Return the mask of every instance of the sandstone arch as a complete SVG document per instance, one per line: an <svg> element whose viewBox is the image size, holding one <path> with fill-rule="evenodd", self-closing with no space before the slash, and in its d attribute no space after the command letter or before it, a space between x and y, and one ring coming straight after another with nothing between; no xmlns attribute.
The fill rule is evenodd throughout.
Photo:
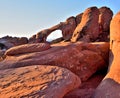
<svg viewBox="0 0 120 98"><path fill-rule="evenodd" d="M76 18L72 16L73 17L69 17L68 20L67 18L65 22L61 22L58 24L50 28L46 29L45 29L39 32L35 35L32 36L29 40L29 42L35 42L33 41L38 42L46 42L46 40L49 34L51 34L53 31L60 30L62 31L62 35L64 40L70 40L76 27Z"/></svg>

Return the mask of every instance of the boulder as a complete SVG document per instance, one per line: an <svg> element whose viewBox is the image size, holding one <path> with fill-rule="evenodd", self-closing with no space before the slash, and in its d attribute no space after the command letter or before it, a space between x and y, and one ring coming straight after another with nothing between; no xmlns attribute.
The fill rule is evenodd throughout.
<svg viewBox="0 0 120 98"><path fill-rule="evenodd" d="M21 55L7 56L5 60L1 62L0 63L0 67L1 71L3 69L12 68L28 66L35 65L53 65L60 66L66 68L70 70L76 74L80 77L82 81L85 81L95 73L96 71L101 69L107 67L107 60L109 53L109 43L102 42L100 43L90 43L79 42L75 43L65 43L52 45L52 48L49 49L45 51L39 52L28 53L26 54ZM95 59L96 58L98 59Z"/></svg>
<svg viewBox="0 0 120 98"><path fill-rule="evenodd" d="M73 42L77 42L75 41L80 40L88 42L96 40L99 35L99 26L98 22L99 16L99 9L96 7L91 7L87 9L86 9L82 16L81 22L80 23L76 28L74 32L71 40Z"/></svg>
<svg viewBox="0 0 120 98"><path fill-rule="evenodd" d="M120 12L118 12L112 20L110 26L110 49L112 56L110 56L110 61L111 65L108 67L110 67L108 72L104 79L100 84L96 90L93 96L93 98L118 98L120 97L120 65L119 67L120 63L120 59L119 61L120 53L120 46L119 48L120 44Z"/></svg>
<svg viewBox="0 0 120 98"><path fill-rule="evenodd" d="M29 98L27 97L34 98L63 98L64 95L70 91L74 89L79 87L81 83L81 82L80 78L73 73L68 70L64 68L62 68L55 66L50 66L38 65L29 66L29 67L18 68L3 70L0 71L0 94L1 98L11 98L15 97L20 98Z"/></svg>
<svg viewBox="0 0 120 98"><path fill-rule="evenodd" d="M50 48L50 44L46 43L38 43L34 44L27 44L21 45L14 47L13 47L9 49L5 52L5 55L15 55L22 54L35 52L39 52L44 51Z"/></svg>

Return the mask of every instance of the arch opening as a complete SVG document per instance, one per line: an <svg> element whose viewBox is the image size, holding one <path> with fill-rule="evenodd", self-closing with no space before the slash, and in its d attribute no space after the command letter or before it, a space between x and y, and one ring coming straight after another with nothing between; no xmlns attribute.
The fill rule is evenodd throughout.
<svg viewBox="0 0 120 98"><path fill-rule="evenodd" d="M59 38L63 37L62 32L61 30L56 30L54 31L50 34L48 36L46 40L46 41L50 42Z"/></svg>

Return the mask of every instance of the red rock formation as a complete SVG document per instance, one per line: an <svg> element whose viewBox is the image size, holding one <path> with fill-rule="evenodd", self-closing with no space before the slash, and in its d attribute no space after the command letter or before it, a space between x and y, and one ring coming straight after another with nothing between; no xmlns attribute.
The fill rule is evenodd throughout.
<svg viewBox="0 0 120 98"><path fill-rule="evenodd" d="M63 35L63 39L66 40L70 40L72 36L74 29L75 31L76 26L76 22L75 17L69 17L65 22L61 22L58 24L50 28L43 30L39 32L35 35L34 35L29 39L29 43L40 42L46 42L47 36L53 32L53 31L57 30L61 30Z"/></svg>
<svg viewBox="0 0 120 98"><path fill-rule="evenodd" d="M103 81L101 83L95 91L95 89L103 77L104 76L100 76L94 77L97 71L106 69L108 66L109 47L109 43L105 42L97 42L100 41L109 41L109 28L110 22L112 18L113 13L110 9L106 7L102 7L99 9L96 7L91 7L87 9L83 13L79 14L75 17L71 17L67 18L65 22L61 22L58 24L47 29L42 30L36 34L32 36L29 40L29 45L27 38L5 37L0 39L0 43L1 43L7 47L6 58L0 62L0 97L34 97L57 98L73 98L91 98L91 96L94 92L93 98L119 98L120 87L119 82L120 84L119 70L120 72L119 64L119 60L120 50L119 45L120 37L118 36L120 31L120 23L119 25L120 17L120 12L115 16L111 23L110 32L111 42L110 40L111 46L111 54L114 54L110 59L112 63L110 70ZM46 42L47 36L56 30L61 30L63 36L52 43L61 42L61 43L54 44L50 46L48 43L40 43L42 42ZM84 43L86 42L95 42L93 43ZM70 40L75 43L71 43ZM68 40L70 42L64 42ZM65 40L62 42L60 41ZM75 90L73 89L78 88ZM71 92L69 91L74 90ZM65 96L63 95L68 94ZM1 51L1 54L3 55ZM82 85L81 83L82 80Z"/></svg>
<svg viewBox="0 0 120 98"><path fill-rule="evenodd" d="M50 48L51 48L49 44L47 43L37 43L35 44L26 44L14 47L13 47L6 51L5 55L17 55L22 54L35 52L39 52L47 50Z"/></svg>
<svg viewBox="0 0 120 98"><path fill-rule="evenodd" d="M74 32L71 40L72 42L76 42L78 39L83 38L80 40L84 41L91 42L89 41L94 40L98 37L99 33L99 26L98 21L99 15L99 11L96 7L93 7L86 9L82 16L82 19L80 23L76 28Z"/></svg>
<svg viewBox="0 0 120 98"><path fill-rule="evenodd" d="M120 42L119 43L120 39L120 34L119 36L120 32L120 12L118 12L112 20L110 26L110 40L111 44L110 45L111 48L110 48L113 55L113 61L111 65L110 70L106 77L106 78L110 78L117 82L118 83L120 83L120 76L119 72L120 70L119 66L120 62L119 58L120 56L120 46L119 48Z"/></svg>
<svg viewBox="0 0 120 98"><path fill-rule="evenodd" d="M80 24L82 17L83 13L81 13L77 15L76 18L76 23L77 25Z"/></svg>
<svg viewBox="0 0 120 98"><path fill-rule="evenodd" d="M120 54L120 46L119 48L120 44L120 12L118 12L112 20L110 26L110 46L111 54L113 54L113 58L109 58L114 61L109 62L111 63L109 71L102 82L100 84L96 90L93 96L93 98L107 98L105 97L112 98L119 98L120 96L120 65L119 67L120 63L120 58L119 60Z"/></svg>
<svg viewBox="0 0 120 98"><path fill-rule="evenodd" d="M78 40L90 42L93 41L108 41L109 38L107 38L109 34L109 28L110 22L112 18L113 14L111 10L109 8L105 7L101 7L99 10L95 7L91 7L91 8L86 9L82 16L82 19L80 23L76 28L74 32L71 40L72 42L76 42Z"/></svg>
<svg viewBox="0 0 120 98"><path fill-rule="evenodd" d="M102 41L109 41L108 34L109 36L109 28L110 22L112 18L113 13L112 12L110 9L110 8L105 7L101 7L99 10L97 7L91 7L87 9L86 8L85 12L78 14L76 17L72 17L74 16L68 18L65 22L61 22L58 24L50 28L42 30L35 35L34 35L29 39L29 43L40 42L46 42L47 36L53 32L53 31L57 30L61 30L63 35L63 39L69 41L71 39L72 42L76 42L78 40L85 41L85 42Z"/></svg>
<svg viewBox="0 0 120 98"><path fill-rule="evenodd" d="M70 17L65 21L67 22L62 22L61 25L60 30L62 30L62 32L64 40L70 40L76 27L76 22L75 17Z"/></svg>
<svg viewBox="0 0 120 98"><path fill-rule="evenodd" d="M101 7L99 10L100 14L99 15L99 23L101 27L103 33L104 32L109 32L110 28L110 22L112 18L113 14L113 13L110 8L106 7Z"/></svg>
<svg viewBox="0 0 120 98"><path fill-rule="evenodd" d="M55 45L50 49L42 52L37 52L26 54L21 55L7 56L5 60L0 63L0 69L13 68L27 66L34 65L38 64L37 65L45 64L43 65L52 65L61 66L67 68L78 75L82 80L83 81L85 81L86 80L98 70L102 68L105 68L107 65L106 58L107 60L106 55L108 58L108 54L109 44L107 43L101 43L91 44L78 42L78 43L73 44L69 43L64 45L65 46L61 46L61 44ZM95 59L96 58L98 59Z"/></svg>
<svg viewBox="0 0 120 98"><path fill-rule="evenodd" d="M1 70L0 73L0 97L3 98L17 97L18 98L25 98L29 97L36 98L57 98L63 98L64 95L70 91L80 86L81 82L78 76L77 76L68 70L64 68L62 68L55 66L51 66L37 65L33 65L35 66L19 68L5 70Z"/></svg>
<svg viewBox="0 0 120 98"><path fill-rule="evenodd" d="M99 73L97 73L94 75L89 79L81 84L80 87L70 92L63 97L65 98L93 98L91 97L97 87L104 77L105 76L105 72L104 74L101 70Z"/></svg>
<svg viewBox="0 0 120 98"><path fill-rule="evenodd" d="M14 37L7 36L0 38L0 43L4 44L6 47L6 48L10 48L14 46L25 44L29 43L28 42L28 39L25 37L20 37L22 38Z"/></svg>
<svg viewBox="0 0 120 98"><path fill-rule="evenodd" d="M105 7L101 7L99 10L100 13L99 18L99 30L100 34L97 40L100 41L109 41L109 37L110 27L110 22L112 18L113 14L113 13L110 9L110 8Z"/></svg>

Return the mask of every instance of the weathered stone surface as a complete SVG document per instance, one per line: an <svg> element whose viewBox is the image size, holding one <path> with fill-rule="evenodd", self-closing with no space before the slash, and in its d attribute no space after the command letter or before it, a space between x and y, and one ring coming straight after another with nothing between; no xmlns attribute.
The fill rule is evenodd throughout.
<svg viewBox="0 0 120 98"><path fill-rule="evenodd" d="M77 15L76 18L76 25L80 24L82 17L83 13L81 13Z"/></svg>
<svg viewBox="0 0 120 98"><path fill-rule="evenodd" d="M29 41L27 42L32 43L36 43L36 35L32 35L29 39Z"/></svg>
<svg viewBox="0 0 120 98"><path fill-rule="evenodd" d="M116 81L110 78L107 78L103 80L99 85L95 91L92 97L93 98L119 98L120 96L120 84L116 82Z"/></svg>
<svg viewBox="0 0 120 98"><path fill-rule="evenodd" d="M61 38L58 38L54 40L51 41L50 44L53 44L61 42L64 40L63 37L59 37Z"/></svg>
<svg viewBox="0 0 120 98"><path fill-rule="evenodd" d="M62 32L64 40L70 40L76 27L76 22L75 17L70 17L65 21L67 22L62 22L61 25L60 30L62 30Z"/></svg>
<svg viewBox="0 0 120 98"><path fill-rule="evenodd" d="M110 66L111 66L110 69L110 70L107 75L106 78L110 78L117 82L118 83L120 83L120 73L119 75L120 67L119 68L120 60L119 61L120 54L120 46L119 48L120 42L119 43L120 39L120 34L119 36L120 32L120 27L119 29L120 25L120 12L118 12L112 20L110 26L110 47L111 53L112 55L110 59L114 61L110 61L112 62Z"/></svg>
<svg viewBox="0 0 120 98"><path fill-rule="evenodd" d="M73 43L59 44L53 45L51 49L42 52L38 52L21 55L9 56L7 56L5 60L0 63L0 69L13 68L26 66L43 64L46 65L52 65L61 66L67 68L78 75L82 80L83 81L85 81L86 80L98 70L102 68L108 67L107 66L107 61L109 49L109 44L107 43L100 43L92 44L79 42L77 43ZM95 59L96 58L98 59Z"/></svg>
<svg viewBox="0 0 120 98"><path fill-rule="evenodd" d="M106 73L99 72L101 73L97 73L91 77L91 78L86 81L82 83L80 87L70 92L63 97L65 98L91 98L91 97L94 92L96 88L102 80L103 79L105 75L104 74ZM103 98L105 97L100 97Z"/></svg>
<svg viewBox="0 0 120 98"><path fill-rule="evenodd" d="M100 33L105 32L109 32L110 28L110 22L112 18L113 14L113 13L110 8L106 7L101 7L99 10L100 14L99 15L99 19L100 29L103 29L101 30L102 32Z"/></svg>
<svg viewBox="0 0 120 98"><path fill-rule="evenodd" d="M111 22L110 27L110 37L111 41L120 41L120 35L119 37L120 29L120 12L118 12L114 17Z"/></svg>
<svg viewBox="0 0 120 98"><path fill-rule="evenodd" d="M63 98L64 95L70 91L74 89L79 87L81 83L81 82L80 78L68 70L64 68L62 68L55 66L49 66L39 65L35 65L30 67L17 68L4 70L1 70L0 73L0 94L1 98L11 98L15 97L20 98L29 98L27 97L34 98Z"/></svg>
<svg viewBox="0 0 120 98"><path fill-rule="evenodd" d="M0 38L0 43L4 44L7 48L11 48L11 47L19 45L26 44L28 43L28 39L25 37L20 37L22 38L16 37L5 36L5 37Z"/></svg>
<svg viewBox="0 0 120 98"><path fill-rule="evenodd" d="M74 42L75 42L79 39L81 39L83 41L89 42L93 40L96 40L99 35L99 26L98 22L99 16L99 11L97 7L91 7L87 9L86 9L82 16L82 18L81 22L76 28L73 34L71 41Z"/></svg>
<svg viewBox="0 0 120 98"><path fill-rule="evenodd" d="M39 52L47 50L52 47L49 45L51 44L45 43L37 43L33 44L27 44L21 45L14 47L11 48L6 51L5 55L15 55L22 54L35 52Z"/></svg>
<svg viewBox="0 0 120 98"><path fill-rule="evenodd" d="M119 67L120 63L120 58L119 60L120 54L120 41L119 43L120 39L120 11L119 14L118 12L112 20L110 26L110 40L111 44L110 45L110 49L112 56L111 55L110 60L114 60L109 62L111 63L109 70L109 71L102 82L101 83L96 90L93 96L93 98L119 98L120 96L120 65Z"/></svg>
<svg viewBox="0 0 120 98"><path fill-rule="evenodd" d="M106 7L102 7L99 9L96 7L91 7L87 9L84 12L79 14L75 17L71 16L72 17L67 18L65 22L61 22L58 24L49 28L42 30L36 34L32 36L29 40L29 43L42 42L46 42L46 40L49 34L50 34L54 31L57 30L61 30L63 35L64 40L68 40L67 41L71 40L72 42L76 42L78 40L87 42L102 41L100 42L105 41L109 41L109 27L111 19L112 19L113 13L110 9L111 8Z"/></svg>
<svg viewBox="0 0 120 98"><path fill-rule="evenodd" d="M109 38L110 32L110 22L112 18L113 14L112 10L110 8L106 7L101 7L99 10L100 14L99 15L99 22L98 20L99 24L99 34L100 32L98 39L97 37L97 41L110 41L110 36Z"/></svg>

